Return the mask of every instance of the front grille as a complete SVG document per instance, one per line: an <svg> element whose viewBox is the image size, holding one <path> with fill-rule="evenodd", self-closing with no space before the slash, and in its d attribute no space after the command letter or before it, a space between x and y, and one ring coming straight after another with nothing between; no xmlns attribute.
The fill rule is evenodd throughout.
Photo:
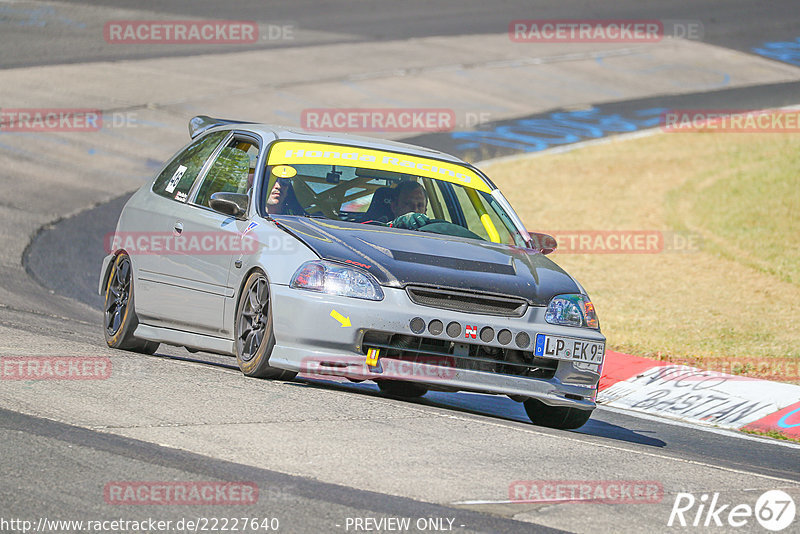
<svg viewBox="0 0 800 534"><path fill-rule="evenodd" d="M483 293L470 292L448 289L419 286L407 286L406 291L412 302L420 305L449 310L470 313L510 317L522 317L526 311L528 304L526 300L521 298Z"/></svg>
<svg viewBox="0 0 800 534"><path fill-rule="evenodd" d="M463 369L526 377L548 379L555 375L559 360L535 357L532 352L494 347L490 347L478 344L464 344L444 339L436 339L400 334L393 334L385 332L369 331L364 334L361 351L366 355L369 348L381 348L381 357L458 369Z"/></svg>

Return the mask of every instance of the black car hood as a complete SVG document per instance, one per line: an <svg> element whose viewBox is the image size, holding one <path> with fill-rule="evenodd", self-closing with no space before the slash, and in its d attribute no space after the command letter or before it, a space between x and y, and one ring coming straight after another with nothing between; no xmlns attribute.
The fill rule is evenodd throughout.
<svg viewBox="0 0 800 534"><path fill-rule="evenodd" d="M474 239L462 238L419 231L413 231L324 219L272 216L278 226L303 242L323 259L346 263L361 267L372 273L382 285L404 287L409 284L432 286L523 297L532 305L543 306L556 294L581 293L580 288L572 278L552 261L536 251Z"/></svg>

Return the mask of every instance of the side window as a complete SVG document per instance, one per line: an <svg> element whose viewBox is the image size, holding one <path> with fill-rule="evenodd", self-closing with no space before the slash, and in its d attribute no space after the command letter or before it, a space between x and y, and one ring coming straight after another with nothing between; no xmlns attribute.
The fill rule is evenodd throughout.
<svg viewBox="0 0 800 534"><path fill-rule="evenodd" d="M228 133L224 131L209 134L198 139L176 157L172 161L161 173L156 179L152 188L154 192L162 196L183 202L187 200L188 193L205 162Z"/></svg>
<svg viewBox="0 0 800 534"><path fill-rule="evenodd" d="M453 187L456 196L464 212L464 216L466 220L468 229L487 241L491 241L488 231L481 221L478 213L467 193L465 187ZM481 193L478 193L478 198L483 209L486 212L499 236L501 243L515 245L514 237L510 234L505 224L500 218L494 209L487 201Z"/></svg>
<svg viewBox="0 0 800 534"><path fill-rule="evenodd" d="M444 197L441 190L441 183L429 178L423 178L422 181L428 197L428 207L426 215L432 218L446 220L452 223L452 217Z"/></svg>
<svg viewBox="0 0 800 534"><path fill-rule="evenodd" d="M516 228L513 222L499 205L496 200L489 195L481 193L481 199L497 230L501 238L501 242L513 245L525 247L526 244L522 237L515 229Z"/></svg>
<svg viewBox="0 0 800 534"><path fill-rule="evenodd" d="M247 193L252 186L259 147L252 141L238 138L234 138L230 143L221 150L217 158L211 166L199 188L194 203L201 206L209 207L209 202L212 194L219 192Z"/></svg>

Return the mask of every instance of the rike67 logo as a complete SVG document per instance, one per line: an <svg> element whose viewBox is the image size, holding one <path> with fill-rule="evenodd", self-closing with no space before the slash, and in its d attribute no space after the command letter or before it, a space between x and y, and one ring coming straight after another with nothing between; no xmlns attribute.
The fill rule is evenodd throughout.
<svg viewBox="0 0 800 534"><path fill-rule="evenodd" d="M726 503L720 500L720 493L702 494L698 499L692 493L677 493L668 521L666 526L722 527L726 526L738 528L749 524L754 517L763 528L775 532L781 531L793 524L796 513L796 505L791 496L780 490L770 490L760 495L753 508L748 504L740 504Z"/></svg>

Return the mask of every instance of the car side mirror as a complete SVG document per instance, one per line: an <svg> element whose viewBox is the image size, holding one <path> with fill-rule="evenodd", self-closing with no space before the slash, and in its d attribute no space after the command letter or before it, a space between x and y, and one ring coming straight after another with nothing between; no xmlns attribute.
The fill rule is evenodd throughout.
<svg viewBox="0 0 800 534"><path fill-rule="evenodd" d="M249 196L243 193L225 192L216 192L211 195L209 202L209 206L215 211L238 218L242 218L246 214L249 202Z"/></svg>
<svg viewBox="0 0 800 534"><path fill-rule="evenodd" d="M529 232L531 239L531 248L545 255L551 253L557 249L557 241L552 235L536 232Z"/></svg>

